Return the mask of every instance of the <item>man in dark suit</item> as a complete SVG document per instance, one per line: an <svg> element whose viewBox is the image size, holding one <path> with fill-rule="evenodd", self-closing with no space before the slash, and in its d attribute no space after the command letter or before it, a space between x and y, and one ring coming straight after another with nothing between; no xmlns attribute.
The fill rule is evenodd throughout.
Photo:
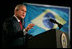
<svg viewBox="0 0 72 49"><path fill-rule="evenodd" d="M24 36L26 36L28 31L32 28L33 28L34 24L30 23L32 24L29 24L25 29L24 26L24 20L26 13L26 6L22 4L20 4L16 6L14 10L14 15L11 17L5 20L4 25L3 23L3 27L2 40L2 47L5 48L19 47L24 47L26 42L25 39L26 37Z"/></svg>

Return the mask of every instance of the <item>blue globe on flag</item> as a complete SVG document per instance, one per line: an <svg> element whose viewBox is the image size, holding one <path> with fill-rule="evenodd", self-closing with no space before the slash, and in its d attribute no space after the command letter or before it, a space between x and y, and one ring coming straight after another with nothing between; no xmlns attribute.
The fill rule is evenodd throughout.
<svg viewBox="0 0 72 49"><path fill-rule="evenodd" d="M55 21L55 18L53 14L49 12L48 14L47 12L43 19L43 23L45 26L46 27L50 29L52 29L54 25L54 23L50 22L50 19L54 19Z"/></svg>

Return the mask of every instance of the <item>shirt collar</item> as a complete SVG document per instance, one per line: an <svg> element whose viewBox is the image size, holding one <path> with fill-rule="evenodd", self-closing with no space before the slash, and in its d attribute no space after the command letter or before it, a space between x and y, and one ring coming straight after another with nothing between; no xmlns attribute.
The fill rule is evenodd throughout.
<svg viewBox="0 0 72 49"><path fill-rule="evenodd" d="M18 17L14 15L14 16L17 20L19 22L21 21L17 18Z"/></svg>

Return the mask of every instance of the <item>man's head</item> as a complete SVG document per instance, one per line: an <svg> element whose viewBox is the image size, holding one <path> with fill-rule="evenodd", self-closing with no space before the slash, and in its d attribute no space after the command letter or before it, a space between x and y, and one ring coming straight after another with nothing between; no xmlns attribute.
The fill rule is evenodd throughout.
<svg viewBox="0 0 72 49"><path fill-rule="evenodd" d="M26 6L22 4L20 4L16 6L14 10L14 12L15 16L16 16L20 19L24 19L26 14Z"/></svg>

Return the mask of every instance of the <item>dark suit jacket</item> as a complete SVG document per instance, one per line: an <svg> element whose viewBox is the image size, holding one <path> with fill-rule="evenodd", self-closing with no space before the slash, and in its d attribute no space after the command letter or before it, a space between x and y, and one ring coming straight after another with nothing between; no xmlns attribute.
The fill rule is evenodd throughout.
<svg viewBox="0 0 72 49"><path fill-rule="evenodd" d="M18 21L17 20L15 17L11 17L5 20L4 24L3 24L3 33L2 33L2 45L3 47L15 47L16 46L17 47L17 46L20 46L25 44L25 37L23 32L23 30L22 31ZM24 20L22 21L22 25L24 26L24 23L23 24ZM22 29L24 29L22 28Z"/></svg>

